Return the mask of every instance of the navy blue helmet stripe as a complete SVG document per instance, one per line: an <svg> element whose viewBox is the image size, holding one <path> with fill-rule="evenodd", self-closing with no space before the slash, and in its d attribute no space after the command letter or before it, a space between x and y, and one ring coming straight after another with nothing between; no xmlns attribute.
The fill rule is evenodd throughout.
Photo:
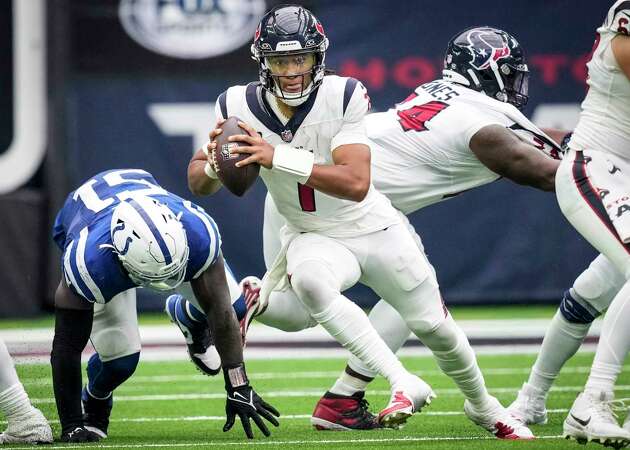
<svg viewBox="0 0 630 450"><path fill-rule="evenodd" d="M154 236L165 259L165 264L169 264L173 261L169 250L167 245L153 221L142 207L137 201L133 199L129 199L128 201L131 206L138 212L145 222Z"/></svg>
<svg viewBox="0 0 630 450"><path fill-rule="evenodd" d="M625 9L630 9L630 1L624 1L618 5L614 12L613 17L615 16L621 11Z"/></svg>
<svg viewBox="0 0 630 450"><path fill-rule="evenodd" d="M345 116L345 113L356 87L358 83L357 79L352 78L348 78L345 85L343 103L343 113Z"/></svg>
<svg viewBox="0 0 630 450"><path fill-rule="evenodd" d="M224 119L226 119L230 116L228 116L227 107L226 92L224 92L219 95L218 100L220 107L221 113Z"/></svg>

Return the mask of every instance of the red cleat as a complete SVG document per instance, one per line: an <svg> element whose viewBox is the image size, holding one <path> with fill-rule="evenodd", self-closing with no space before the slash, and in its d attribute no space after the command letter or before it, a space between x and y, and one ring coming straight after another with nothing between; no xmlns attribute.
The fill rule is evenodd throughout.
<svg viewBox="0 0 630 450"><path fill-rule="evenodd" d="M351 396L346 396L334 394L327 392L318 402L311 418L311 424L318 430L344 431L359 430L366 430L382 428L376 419L376 416L369 412L368 407L368 403L364 398L364 392L358 392Z"/></svg>

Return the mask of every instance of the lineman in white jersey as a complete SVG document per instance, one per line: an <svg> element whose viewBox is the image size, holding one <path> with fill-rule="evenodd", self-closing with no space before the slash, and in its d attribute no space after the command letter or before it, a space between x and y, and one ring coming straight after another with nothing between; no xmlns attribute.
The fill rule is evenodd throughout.
<svg viewBox="0 0 630 450"><path fill-rule="evenodd" d="M559 146L527 119L514 105L521 106L526 100L526 68L520 47L514 38L503 31L489 28L476 28L459 33L450 43L447 52L445 78L418 87L412 95L389 112L367 115L366 122L372 150L372 170L375 187L390 199L395 207L407 214L475 187L494 181L503 176L517 182L546 190L553 190ZM320 429L364 429L366 419L358 420L359 414L349 417L350 410L362 408L360 402L350 403L352 396L362 395L368 383L376 374L356 358L352 358L343 374L332 389L320 400L311 420ZM256 318L263 323L292 331L315 325L306 310L297 308L289 296L271 298L264 312ZM390 348L397 350L410 335L402 317L384 301L379 301L370 314L371 321ZM279 246L275 237L282 222L275 209L272 199L268 197L265 212L265 256L268 263ZM457 352L457 345L435 353L443 370L456 379L455 373L463 368L450 357ZM497 67L509 66L513 72L494 75L492 63ZM467 401L466 413L477 422L481 422ZM476 86L468 70L485 82ZM421 240L412 230L419 246ZM479 57L485 49L486 58Z"/></svg>
<svg viewBox="0 0 630 450"><path fill-rule="evenodd" d="M392 400L379 416L380 424L394 427L405 421L412 412L429 401L433 394L426 385L413 396L412 380L380 338L360 309L339 293L359 280L381 294L405 320L406 325L433 350L443 367L467 397L467 411L474 421L501 438L532 438L531 432L513 419L494 397L488 394L471 347L442 304L433 270L407 230L400 216L383 196L372 189L369 180L369 155L365 146L362 117L367 108L367 94L351 79L324 77L318 90L310 94L311 78L317 83L323 69L323 49L275 52L270 49L286 49L290 42L320 42L324 31L316 20L310 40L301 36L302 20L309 21L312 15L302 8L290 6L274 10L264 17L253 46L255 57L261 65L261 81L265 89L253 85L231 88L219 97L217 114L221 117L236 115L248 123L249 136L234 136L229 139L247 141L252 146L238 149L253 156L248 160L261 163L261 174L277 207L287 224L282 230L281 248L266 276L261 295L263 305L271 288L270 305L275 297L295 293L310 316L372 370L385 376L392 385ZM209 193L216 189L211 164L200 149L189 166L189 183L194 193ZM213 130L210 135L213 139L221 131ZM284 41L277 33L278 28L284 32ZM362 391L354 398L361 404ZM374 427L368 418L365 428ZM262 133L260 138L250 126ZM315 152L312 157L303 150ZM293 103L296 97L303 101Z"/></svg>
<svg viewBox="0 0 630 450"><path fill-rule="evenodd" d="M600 284L612 286L616 293L605 316L599 343L591 371L584 390L576 399L564 423L564 434L579 441L594 441L606 445L621 445L630 443L630 420L620 427L612 411L613 388L630 347L630 328L627 324L630 319L630 30L630 1L617 1L611 7L602 26L597 29L597 37L592 57L587 65L589 90L583 103L580 119L569 143L570 150L559 167L556 182L556 191L559 204L566 217L579 232L601 253L598 264L614 267L607 269L614 274L612 278L602 280Z"/></svg>

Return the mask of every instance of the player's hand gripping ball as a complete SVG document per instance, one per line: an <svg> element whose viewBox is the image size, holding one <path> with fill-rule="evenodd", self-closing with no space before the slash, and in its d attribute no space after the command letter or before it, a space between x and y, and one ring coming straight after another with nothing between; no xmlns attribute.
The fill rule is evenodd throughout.
<svg viewBox="0 0 630 450"><path fill-rule="evenodd" d="M238 146L248 146L249 144L240 141L232 142L228 140L230 136L237 135L248 135L247 131L242 128L238 125L239 120L236 116L231 116L219 126L223 131L213 139L216 145L212 154L212 160L214 168L221 183L232 193L240 197L252 186L258 176L260 167L259 165L254 163L246 165L242 167L235 167L236 163L245 159L250 156L248 154L233 152Z"/></svg>

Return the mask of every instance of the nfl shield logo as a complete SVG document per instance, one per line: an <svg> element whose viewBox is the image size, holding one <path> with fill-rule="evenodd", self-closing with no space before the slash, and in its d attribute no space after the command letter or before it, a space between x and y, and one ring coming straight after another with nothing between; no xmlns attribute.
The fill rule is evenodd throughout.
<svg viewBox="0 0 630 450"><path fill-rule="evenodd" d="M291 130L285 129L287 130L282 131L281 133L281 137L284 142L291 142L293 138L293 135Z"/></svg>

